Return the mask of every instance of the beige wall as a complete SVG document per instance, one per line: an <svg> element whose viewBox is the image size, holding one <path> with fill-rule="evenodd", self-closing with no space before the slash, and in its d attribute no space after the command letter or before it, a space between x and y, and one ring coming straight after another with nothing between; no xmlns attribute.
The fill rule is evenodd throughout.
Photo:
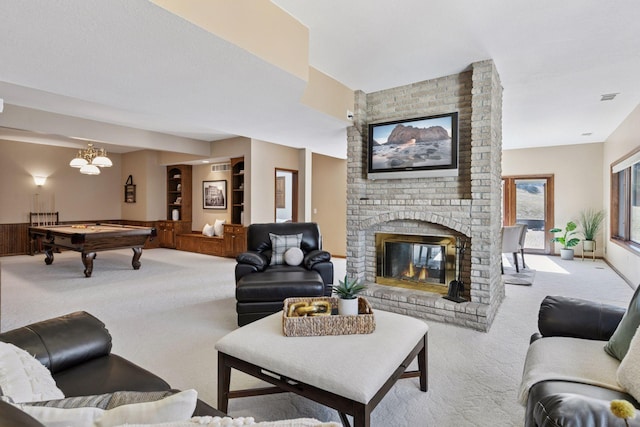
<svg viewBox="0 0 640 427"><path fill-rule="evenodd" d="M312 212L311 221L319 224L323 239L323 248L328 251L334 256L346 257L346 201L347 163L345 159L338 159L318 154L313 154L312 159L313 163L312 180Z"/></svg>
<svg viewBox="0 0 640 427"><path fill-rule="evenodd" d="M165 203L166 191L166 167L160 164L160 153L155 151L143 150L134 152L122 154L122 175L121 180L123 187L130 174L136 187L136 203L122 203L122 219L152 221L166 219L166 207Z"/></svg>
<svg viewBox="0 0 640 427"><path fill-rule="evenodd" d="M120 219L124 195L121 167L122 162L119 154L109 153L114 167L102 169L102 174L95 176L81 175L77 169L68 166L69 162L77 154L76 149L2 140L0 144L0 223L24 223L29 221L29 212L36 210L34 202L37 193L41 211L50 210L60 211L60 221L75 221L105 219ZM38 189L33 180L33 175L42 175L48 177L44 186Z"/></svg>
<svg viewBox="0 0 640 427"><path fill-rule="evenodd" d="M274 222L275 218L275 168L281 168L299 171L299 182L303 182L303 170L299 161L299 150L289 147L253 139L251 143L251 177L244 177L249 179L251 191L250 200L251 210L250 223L265 223ZM298 211L298 220L304 219L304 212ZM245 222L248 214L245 211ZM247 196L245 193L245 201Z"/></svg>
<svg viewBox="0 0 640 427"><path fill-rule="evenodd" d="M607 140L604 145L604 149L602 167L602 172L604 179L603 197L607 210L610 211L609 207L610 193L610 165L640 147L640 104L623 122ZM605 231L607 236L606 255L607 261L625 277L627 281L636 286L640 283L640 258L637 253L608 240L610 236L610 219L607 215Z"/></svg>
<svg viewBox="0 0 640 427"><path fill-rule="evenodd" d="M502 160L502 176L548 174L553 174L555 193L554 198L555 226L563 227L570 220L577 220L581 210L587 208L601 209L605 207L602 200L603 188L603 174L601 166L604 145L600 143L511 150L504 150ZM598 250L596 256L603 256L604 238L601 232L597 239ZM582 252L579 245L575 250L578 255ZM559 253L560 246L556 246L556 253Z"/></svg>

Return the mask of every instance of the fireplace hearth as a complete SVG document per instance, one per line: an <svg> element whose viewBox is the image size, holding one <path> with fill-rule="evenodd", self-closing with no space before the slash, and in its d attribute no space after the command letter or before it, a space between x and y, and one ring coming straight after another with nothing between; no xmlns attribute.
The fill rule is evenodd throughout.
<svg viewBox="0 0 640 427"><path fill-rule="evenodd" d="M442 294L446 294L448 290L448 283L454 279L456 274L456 238L452 236L438 236L376 233L376 283L383 285L392 286Z"/></svg>

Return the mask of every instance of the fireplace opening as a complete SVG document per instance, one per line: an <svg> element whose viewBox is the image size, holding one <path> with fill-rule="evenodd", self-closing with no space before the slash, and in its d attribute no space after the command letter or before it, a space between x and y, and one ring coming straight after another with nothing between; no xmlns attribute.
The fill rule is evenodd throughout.
<svg viewBox="0 0 640 427"><path fill-rule="evenodd" d="M456 278L456 238L452 236L434 236L376 233L376 283L386 285L446 294L448 290L448 283Z"/></svg>

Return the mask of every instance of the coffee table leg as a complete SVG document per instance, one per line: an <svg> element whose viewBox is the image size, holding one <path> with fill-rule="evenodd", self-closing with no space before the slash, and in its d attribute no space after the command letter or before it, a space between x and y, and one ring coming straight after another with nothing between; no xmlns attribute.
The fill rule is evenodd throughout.
<svg viewBox="0 0 640 427"><path fill-rule="evenodd" d="M218 399L217 409L225 413L229 412L228 411L228 407L229 395L230 384L231 368L226 365L225 354L218 351L218 387L217 391Z"/></svg>
<svg viewBox="0 0 640 427"><path fill-rule="evenodd" d="M425 334L423 339L424 343L423 347L420 351L417 358L418 360L418 365L420 373L420 378L419 376L420 384L420 390L424 392L428 391L428 343L427 334Z"/></svg>
<svg viewBox="0 0 640 427"><path fill-rule="evenodd" d="M368 405L358 403L354 408L353 423L353 427L370 427L370 420L371 410Z"/></svg>

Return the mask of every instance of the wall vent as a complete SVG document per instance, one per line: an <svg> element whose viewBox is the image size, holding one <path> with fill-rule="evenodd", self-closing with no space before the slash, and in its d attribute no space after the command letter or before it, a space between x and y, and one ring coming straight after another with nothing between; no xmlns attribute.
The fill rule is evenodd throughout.
<svg viewBox="0 0 640 427"><path fill-rule="evenodd" d="M225 171L229 171L231 168L230 163L218 163L216 164L212 164L211 167L211 171L214 172Z"/></svg>

